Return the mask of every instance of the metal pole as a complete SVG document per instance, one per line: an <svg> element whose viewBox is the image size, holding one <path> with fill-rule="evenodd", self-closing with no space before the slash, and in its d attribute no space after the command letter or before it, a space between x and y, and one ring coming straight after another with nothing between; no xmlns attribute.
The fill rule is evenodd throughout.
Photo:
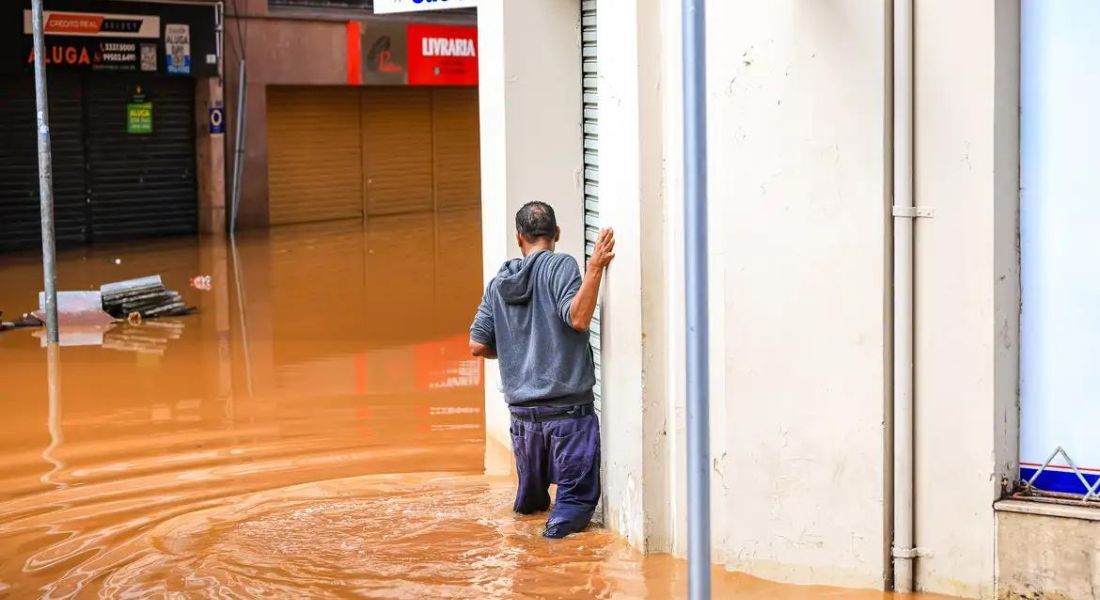
<svg viewBox="0 0 1100 600"><path fill-rule="evenodd" d="M243 172L243 159L244 155L243 148L245 130L246 74L246 63L242 57L239 64L238 103L236 118L235 149L234 170L230 227L230 235L235 234L240 198L241 177Z"/></svg>
<svg viewBox="0 0 1100 600"><path fill-rule="evenodd" d="M56 261L52 175L52 162L48 112L48 103L45 61L45 49L43 19L43 0L32 0L32 16L37 125L37 141L39 172L41 234L42 242L44 289L47 344L52 345L59 342L56 281Z"/></svg>
<svg viewBox="0 0 1100 600"><path fill-rule="evenodd" d="M893 429L893 541L892 546L894 590L900 592L914 591L914 560L916 556L914 529L914 348L914 208L913 181L913 0L894 0L893 7L893 215L893 247L894 251L893 284Z"/></svg>
<svg viewBox="0 0 1100 600"><path fill-rule="evenodd" d="M689 599L701 600L711 597L709 443L709 355L707 236L707 160L705 62L705 0L682 0L683 17L682 30L684 127L685 242L686 314L687 451Z"/></svg>

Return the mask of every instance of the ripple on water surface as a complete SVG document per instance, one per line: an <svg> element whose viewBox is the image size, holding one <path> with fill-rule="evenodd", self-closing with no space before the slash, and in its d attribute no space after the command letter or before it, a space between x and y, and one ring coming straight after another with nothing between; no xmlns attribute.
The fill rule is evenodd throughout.
<svg viewBox="0 0 1100 600"><path fill-rule="evenodd" d="M372 476L301 485L244 496L224 505L171 518L149 532L136 558L111 573L103 582L103 592L110 596L135 597L178 594L182 597L296 597L483 598L609 596L616 592L634 596L645 595L638 554L600 528L560 541L546 541L538 535L545 517L518 518L510 512L511 483L477 476Z"/></svg>

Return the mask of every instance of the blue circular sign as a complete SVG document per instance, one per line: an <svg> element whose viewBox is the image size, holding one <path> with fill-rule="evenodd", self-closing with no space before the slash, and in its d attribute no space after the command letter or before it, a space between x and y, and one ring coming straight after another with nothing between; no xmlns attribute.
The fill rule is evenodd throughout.
<svg viewBox="0 0 1100 600"><path fill-rule="evenodd" d="M212 107L209 111L209 131L211 135L219 135L224 133L224 113L222 107Z"/></svg>

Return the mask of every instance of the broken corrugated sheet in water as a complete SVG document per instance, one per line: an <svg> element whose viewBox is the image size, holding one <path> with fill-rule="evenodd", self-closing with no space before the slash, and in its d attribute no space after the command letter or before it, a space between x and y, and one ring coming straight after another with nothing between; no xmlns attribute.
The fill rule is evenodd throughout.
<svg viewBox="0 0 1100 600"><path fill-rule="evenodd" d="M186 306L180 293L166 288L159 274L139 278L105 284L100 287L103 309L117 318L124 318L135 312L146 318L189 314L193 309Z"/></svg>

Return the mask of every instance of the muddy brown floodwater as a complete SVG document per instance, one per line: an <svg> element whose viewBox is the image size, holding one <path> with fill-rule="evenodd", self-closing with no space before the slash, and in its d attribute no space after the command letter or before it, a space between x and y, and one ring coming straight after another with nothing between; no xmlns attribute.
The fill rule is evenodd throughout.
<svg viewBox="0 0 1100 600"><path fill-rule="evenodd" d="M512 481L484 476L483 364L466 356L466 326L481 293L480 215L474 210L443 214L374 218L365 229L360 224L295 227L240 239L235 250L220 242L180 240L62 252L58 271L61 290L93 289L103 282L157 273L200 309L194 316L93 330L65 330L57 360L49 362L38 331L0 332L0 598L314 598L355 596L385 598L673 598L685 595L685 564L668 556L642 557L611 532L597 528L557 543L539 538L543 517L518 518L510 512ZM0 308L8 318L34 307L42 276L36 254L0 256ZM885 594L771 584L716 570L716 598L883 598ZM187 288L195 275L211 275L209 292Z"/></svg>

